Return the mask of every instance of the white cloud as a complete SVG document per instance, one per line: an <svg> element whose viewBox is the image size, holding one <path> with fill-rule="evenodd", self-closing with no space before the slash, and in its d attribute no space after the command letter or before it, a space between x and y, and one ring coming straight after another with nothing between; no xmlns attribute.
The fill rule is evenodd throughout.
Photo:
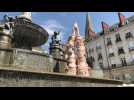
<svg viewBox="0 0 134 100"><path fill-rule="evenodd" d="M42 46L44 50L45 48L48 52L49 46L50 41L51 43L51 39L50 39L54 32L54 31L58 31L56 32L60 31L59 40L60 38L62 42L63 41L66 39L64 39L65 37L66 31L65 33L66 28L57 21L52 19L50 20L49 20L45 22L41 25L44 29L46 29L50 36L49 37L49 41L48 39L47 43Z"/></svg>
<svg viewBox="0 0 134 100"><path fill-rule="evenodd" d="M60 32L59 39L62 39L60 40L64 41L66 37L65 36L66 32L65 32L67 29L57 21L52 19L50 20L49 20L45 22L41 25L44 29L46 29L50 36L49 38L53 35L54 31Z"/></svg>
<svg viewBox="0 0 134 100"><path fill-rule="evenodd" d="M53 35L53 32L56 31L64 31L65 29L66 28L57 21L52 19L50 20L49 20L43 23L43 25L41 25L42 27L48 31L49 35Z"/></svg>

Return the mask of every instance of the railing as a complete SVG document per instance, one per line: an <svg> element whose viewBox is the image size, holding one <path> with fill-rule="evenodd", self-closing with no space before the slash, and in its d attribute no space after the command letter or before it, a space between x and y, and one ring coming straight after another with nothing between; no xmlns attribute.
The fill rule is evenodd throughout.
<svg viewBox="0 0 134 100"><path fill-rule="evenodd" d="M111 71L113 69L122 68L126 68L127 67L128 68L130 66L134 66L134 61L130 62L127 62L127 64L128 65L124 66L121 64L116 64L116 66L114 67L110 66ZM104 68L102 69L104 70L108 70L110 69Z"/></svg>
<svg viewBox="0 0 134 100"><path fill-rule="evenodd" d="M115 56L114 53L109 53L109 57L114 57Z"/></svg>

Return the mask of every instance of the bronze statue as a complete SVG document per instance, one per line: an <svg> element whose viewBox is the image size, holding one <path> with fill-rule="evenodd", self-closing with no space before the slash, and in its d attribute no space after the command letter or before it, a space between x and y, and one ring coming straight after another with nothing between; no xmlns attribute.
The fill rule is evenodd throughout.
<svg viewBox="0 0 134 100"><path fill-rule="evenodd" d="M51 37L53 43L59 44L60 42L59 38L58 40L58 34L59 36L60 32L56 32L55 30L54 35L52 35L52 39Z"/></svg>

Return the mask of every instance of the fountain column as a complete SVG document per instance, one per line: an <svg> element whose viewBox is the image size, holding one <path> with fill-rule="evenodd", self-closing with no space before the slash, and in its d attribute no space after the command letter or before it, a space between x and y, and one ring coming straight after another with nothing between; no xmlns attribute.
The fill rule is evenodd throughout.
<svg viewBox="0 0 134 100"><path fill-rule="evenodd" d="M69 36L71 37L69 38L68 43L66 47L67 49L66 48L67 53L66 51L67 55L67 58L66 58L68 61L69 62L65 68L65 73L67 73L69 75L76 75L76 71L77 73L76 69L77 65L76 67L76 58L74 50L74 49L75 35L71 35L73 36Z"/></svg>
<svg viewBox="0 0 134 100"><path fill-rule="evenodd" d="M85 47L84 42L80 35L79 28L77 24L77 23L74 24L75 36L76 34L75 42L75 46L76 50L75 50L77 57L77 75L84 76L90 77L88 76L90 76L90 72L91 70L86 61L86 58L85 53L86 55L85 51Z"/></svg>
<svg viewBox="0 0 134 100"><path fill-rule="evenodd" d="M77 75L84 76L88 76L86 77L92 76L90 74L92 73L90 73L91 69L88 65L86 61L85 52L85 47L83 42L83 38L82 40L79 36L76 38L77 46Z"/></svg>

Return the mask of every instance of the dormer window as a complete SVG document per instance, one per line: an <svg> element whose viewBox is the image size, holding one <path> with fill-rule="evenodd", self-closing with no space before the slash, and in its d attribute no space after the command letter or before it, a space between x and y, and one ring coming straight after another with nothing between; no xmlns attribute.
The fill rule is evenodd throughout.
<svg viewBox="0 0 134 100"><path fill-rule="evenodd" d="M121 34L116 34L116 43L122 41L120 35Z"/></svg>
<svg viewBox="0 0 134 100"><path fill-rule="evenodd" d="M113 25L109 30L111 31L109 32L118 31L119 27L119 26L120 25L117 24Z"/></svg>
<svg viewBox="0 0 134 100"><path fill-rule="evenodd" d="M107 46L112 45L112 43L111 38L107 38Z"/></svg>
<svg viewBox="0 0 134 100"><path fill-rule="evenodd" d="M128 22L130 21L126 20L126 24L130 23Z"/></svg>

